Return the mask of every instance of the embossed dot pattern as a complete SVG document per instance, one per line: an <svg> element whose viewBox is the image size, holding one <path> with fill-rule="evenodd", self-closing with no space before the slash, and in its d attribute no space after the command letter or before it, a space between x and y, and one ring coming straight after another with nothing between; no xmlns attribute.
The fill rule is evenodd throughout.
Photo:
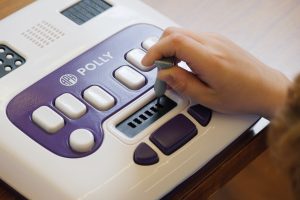
<svg viewBox="0 0 300 200"><path fill-rule="evenodd" d="M6 45L0 44L0 78L6 75L17 68L21 66L25 63L25 59L22 57L17 53L7 46Z"/></svg>

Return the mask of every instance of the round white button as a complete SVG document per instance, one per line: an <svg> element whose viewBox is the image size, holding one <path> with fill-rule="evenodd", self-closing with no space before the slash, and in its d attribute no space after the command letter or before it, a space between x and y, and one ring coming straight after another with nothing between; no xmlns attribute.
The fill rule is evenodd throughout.
<svg viewBox="0 0 300 200"><path fill-rule="evenodd" d="M8 59L12 59L13 57L13 55L9 53L9 54L6 55L7 60Z"/></svg>
<svg viewBox="0 0 300 200"><path fill-rule="evenodd" d="M94 135L88 130L84 129L77 129L71 133L69 140L69 144L70 144L72 150L82 153L90 151L93 147L95 143L94 139Z"/></svg>
<svg viewBox="0 0 300 200"><path fill-rule="evenodd" d="M16 66L20 66L22 63L22 61L18 60L16 60L15 63Z"/></svg>
<svg viewBox="0 0 300 200"><path fill-rule="evenodd" d="M9 66L5 66L4 69L6 72L12 71L12 67L8 65Z"/></svg>

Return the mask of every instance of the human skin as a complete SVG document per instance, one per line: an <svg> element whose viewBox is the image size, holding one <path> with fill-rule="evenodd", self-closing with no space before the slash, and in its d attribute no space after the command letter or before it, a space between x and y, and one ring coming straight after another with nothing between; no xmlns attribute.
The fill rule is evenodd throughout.
<svg viewBox="0 0 300 200"><path fill-rule="evenodd" d="M158 71L158 78L164 81L174 90L182 95L186 96L203 105L221 113L256 114L266 118L271 119L276 113L285 104L288 88L292 82L280 72L268 66L261 62L252 55L234 43L223 36L212 33L205 33L197 34L190 31L179 28L172 27L166 29L157 43L149 49L142 62L145 66L149 66L153 65L154 61L166 57L176 57L177 61L185 61L192 71L188 71L176 65L169 69Z"/></svg>

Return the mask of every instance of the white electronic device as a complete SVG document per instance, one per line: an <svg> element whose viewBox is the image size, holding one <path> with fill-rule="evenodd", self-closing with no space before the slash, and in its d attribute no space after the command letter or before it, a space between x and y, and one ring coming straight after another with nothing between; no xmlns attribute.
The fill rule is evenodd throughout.
<svg viewBox="0 0 300 200"><path fill-rule="evenodd" d="M0 146L0 178L27 198L32 199L156 199L161 198L204 166L209 161L218 154L258 120L258 116L237 116L220 114L182 97L168 90L158 104L154 94L153 86L156 76L156 68L146 68L140 64L145 52L158 40L164 28L177 25L143 3L135 0L39 0L0 21Z"/></svg>

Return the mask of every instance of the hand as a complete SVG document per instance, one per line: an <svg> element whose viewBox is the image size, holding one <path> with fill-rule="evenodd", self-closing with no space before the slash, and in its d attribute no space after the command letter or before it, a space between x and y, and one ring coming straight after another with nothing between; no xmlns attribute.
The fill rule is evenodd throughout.
<svg viewBox="0 0 300 200"><path fill-rule="evenodd" d="M210 33L196 34L192 32L178 28L168 28L164 32L160 39L147 53L142 62L146 66L151 66L155 61L164 57L169 57L174 56L180 61L184 61L191 68L191 72L177 66L169 69L159 71L158 78L166 82L172 89L181 94L189 97L195 101L216 111L227 113L240 113L257 114L267 118L272 118L279 108L284 104L288 86L289 88L290 82L282 73L265 65L250 54L232 42L222 36Z"/></svg>

